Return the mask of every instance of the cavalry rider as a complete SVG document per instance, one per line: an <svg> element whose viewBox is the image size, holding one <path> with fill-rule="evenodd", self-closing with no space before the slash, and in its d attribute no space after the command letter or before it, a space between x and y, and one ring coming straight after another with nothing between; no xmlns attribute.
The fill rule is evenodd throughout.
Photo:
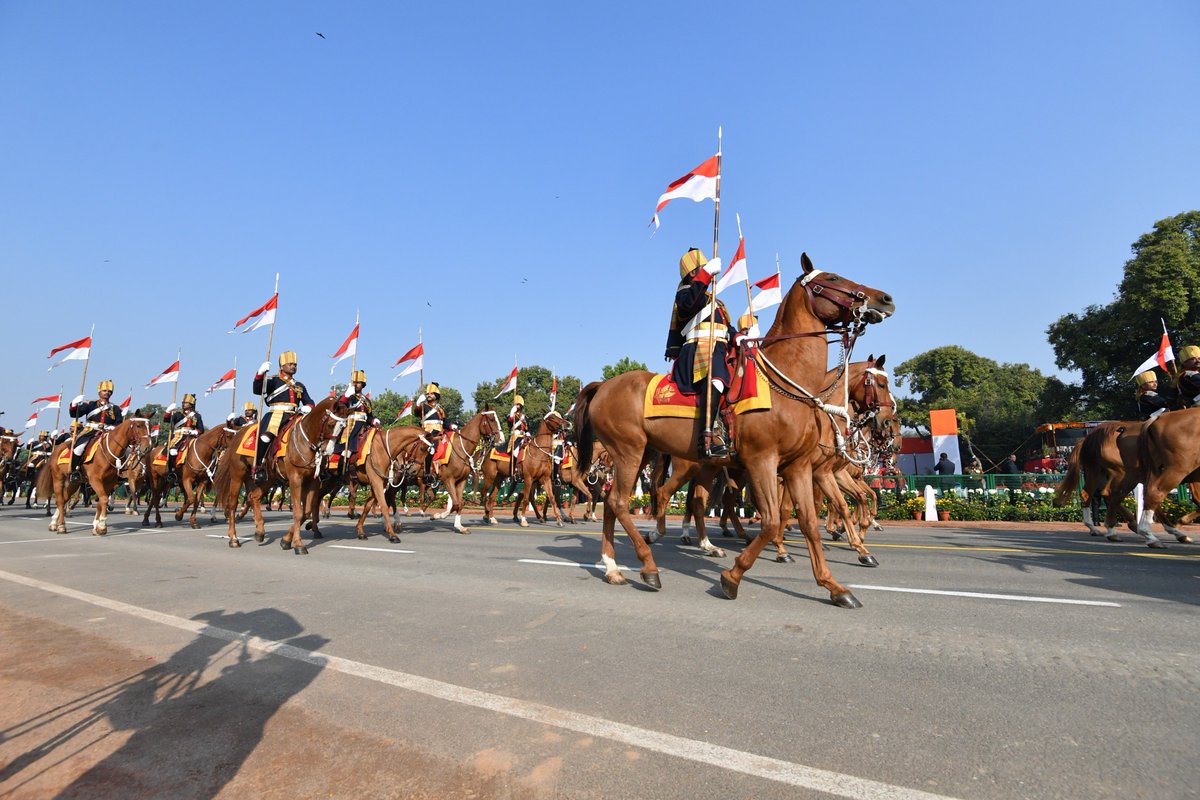
<svg viewBox="0 0 1200 800"><path fill-rule="evenodd" d="M73 481L79 480L78 470L87 447L99 432L111 429L123 421L123 413L119 406L110 402L114 386L112 380L101 380L98 385L98 400L85 402L83 395L79 395L70 402L69 415L82 423L82 430L76 437L70 467Z"/></svg>
<svg viewBox="0 0 1200 800"><path fill-rule="evenodd" d="M1188 407L1200 404L1200 346L1189 345L1181 348L1178 355L1180 371L1176 380L1178 391L1178 407Z"/></svg>
<svg viewBox="0 0 1200 800"><path fill-rule="evenodd" d="M1146 419L1153 419L1163 412L1169 410L1171 405L1167 399L1158 392L1158 382L1157 375L1152 369L1134 376L1137 383L1137 404L1140 414Z"/></svg>
<svg viewBox="0 0 1200 800"><path fill-rule="evenodd" d="M232 425L239 428L256 422L258 417L257 405L251 401L245 401L243 413L230 421Z"/></svg>
<svg viewBox="0 0 1200 800"><path fill-rule="evenodd" d="M256 456L258 467L253 478L260 483L266 480L265 464L259 456L270 452L270 446L286 423L298 413L306 413L311 410L314 404L305 386L294 378L297 368L297 354L293 351L284 351L279 357L279 373L267 377L270 366L269 362L263 362L254 378L252 389L253 393L264 397L268 411L259 424L259 439Z"/></svg>
<svg viewBox="0 0 1200 800"><path fill-rule="evenodd" d="M440 439L444 434L446 423L446 413L440 402L441 395L440 386L437 382L430 382L425 389L425 395L415 404L420 417L425 439L429 445L425 466L427 471L437 476L439 465L433 463L433 457Z"/></svg>
<svg viewBox="0 0 1200 800"><path fill-rule="evenodd" d="M699 393L703 436L701 451L703 458L720 458L726 456L728 451L724 441L707 433L713 430L713 422L730 382L727 354L733 341L731 318L724 304L718 299L715 304L715 319L707 319L712 297L709 286L720 269L720 261L709 262L698 248L690 248L680 260L681 279L677 289L664 358L675 359L671 376L682 394L691 395ZM710 370L712 376L710 396L705 389ZM709 353L710 336L713 349Z"/></svg>
<svg viewBox="0 0 1200 800"><path fill-rule="evenodd" d="M364 435L367 427L380 427L380 421L374 416L371 400L363 393L368 379L363 370L355 370L350 377L354 395L347 398L349 411L347 424L334 446L329 463L330 472L345 471L347 450L352 455L358 445L360 437Z"/></svg>
<svg viewBox="0 0 1200 800"><path fill-rule="evenodd" d="M54 445L50 432L42 431L35 440L30 443L28 447L29 452L26 462L27 468L34 469L38 468L46 457L50 455Z"/></svg>
<svg viewBox="0 0 1200 800"><path fill-rule="evenodd" d="M195 409L196 396L186 392L181 402L182 410L177 410L173 402L165 409L163 423L172 426L173 430L167 449L167 481L172 484L177 481L177 462L179 453L185 450L192 437L202 434L206 429L200 414Z"/></svg>
<svg viewBox="0 0 1200 800"><path fill-rule="evenodd" d="M507 417L511 427L508 451L511 455L514 475L519 461L519 452L524 442L529 436L529 424L523 409L524 404L523 397L519 395L514 395L514 404Z"/></svg>

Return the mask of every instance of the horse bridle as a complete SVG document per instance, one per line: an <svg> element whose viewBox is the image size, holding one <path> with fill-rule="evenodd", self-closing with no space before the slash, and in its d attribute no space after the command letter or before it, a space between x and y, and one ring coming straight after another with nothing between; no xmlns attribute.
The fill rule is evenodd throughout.
<svg viewBox="0 0 1200 800"><path fill-rule="evenodd" d="M304 416L294 424L305 440L306 444L314 455L307 463L294 465L301 467L307 467L315 464L319 464L320 458L319 454L320 444L326 441L326 437L319 435L317 444L314 444L303 427ZM323 415L335 421L334 429L328 438L331 439L337 436L341 428L347 421L347 417L340 417L333 413L332 409L326 408ZM321 430L324 430L324 418L321 424Z"/></svg>

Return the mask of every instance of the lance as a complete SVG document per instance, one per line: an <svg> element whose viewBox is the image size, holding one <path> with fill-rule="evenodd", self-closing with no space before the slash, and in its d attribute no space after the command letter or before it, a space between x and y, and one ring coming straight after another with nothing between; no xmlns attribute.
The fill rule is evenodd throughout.
<svg viewBox="0 0 1200 800"><path fill-rule="evenodd" d="M90 356L91 350L94 345L94 323L93 323L89 337L88 357L84 359L85 363L82 372L79 394L83 395L85 391L87 370L90 362ZM76 443L79 428L83 426L81 422L80 425L73 429L70 442L71 451L73 456ZM60 407L62 398L60 396Z"/></svg>
<svg viewBox="0 0 1200 800"><path fill-rule="evenodd" d="M708 319L709 323L708 350L708 364L705 401L707 409L705 423L703 448L711 442L713 413L718 409L711 408L711 395L712 391L715 341L716 309L716 296L715 287L710 286L710 299ZM714 233L712 259L718 259L720 194L722 163L722 128L718 127L717 171L715 186L714 209Z"/></svg>
<svg viewBox="0 0 1200 800"><path fill-rule="evenodd" d="M754 315L752 298L751 293L751 284L749 280L749 273L747 268L746 274L744 279L748 304L748 312L751 318L751 324L753 324ZM740 220L740 213L735 213L735 217L737 224L740 242L745 243Z"/></svg>
<svg viewBox="0 0 1200 800"><path fill-rule="evenodd" d="M234 372L233 385L231 395L231 414L236 414L236 406L237 362L237 358L235 354L234 361Z"/></svg>
<svg viewBox="0 0 1200 800"><path fill-rule="evenodd" d="M60 429L61 407L64 400L64 386L60 384L59 403L58 407L56 410L56 420L54 428L57 433Z"/></svg>
<svg viewBox="0 0 1200 800"><path fill-rule="evenodd" d="M273 341L273 334L278 311L277 304L270 326L265 360L268 364L268 373ZM258 421L260 425L263 418L263 409L266 392L266 376L263 378L263 390L259 397ZM255 436L255 457L252 471L257 472L261 447L261 436ZM279 273L276 272L273 297L278 298Z"/></svg>

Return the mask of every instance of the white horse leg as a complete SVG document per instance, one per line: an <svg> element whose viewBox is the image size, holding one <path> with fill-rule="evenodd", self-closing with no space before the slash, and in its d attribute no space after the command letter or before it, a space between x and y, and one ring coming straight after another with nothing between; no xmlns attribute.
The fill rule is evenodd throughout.
<svg viewBox="0 0 1200 800"><path fill-rule="evenodd" d="M624 579L614 558L602 553L601 559L605 569L606 578L613 577L616 583L623 583Z"/></svg>
<svg viewBox="0 0 1200 800"><path fill-rule="evenodd" d="M470 528L463 526L461 520L462 517L461 513L455 515L453 528L460 533L467 534L471 532Z"/></svg>
<svg viewBox="0 0 1200 800"><path fill-rule="evenodd" d="M1094 520L1092 506L1089 504L1083 508L1082 515L1082 520L1092 536L1100 536L1105 535L1096 524Z"/></svg>
<svg viewBox="0 0 1200 800"><path fill-rule="evenodd" d="M1147 509L1142 512L1138 522L1138 534L1143 537L1148 547L1159 549L1166 546L1151 532L1151 525L1155 522L1153 510Z"/></svg>
<svg viewBox="0 0 1200 800"><path fill-rule="evenodd" d="M705 534L699 538L699 545L706 556L718 558L723 558L727 556L724 550L713 545Z"/></svg>

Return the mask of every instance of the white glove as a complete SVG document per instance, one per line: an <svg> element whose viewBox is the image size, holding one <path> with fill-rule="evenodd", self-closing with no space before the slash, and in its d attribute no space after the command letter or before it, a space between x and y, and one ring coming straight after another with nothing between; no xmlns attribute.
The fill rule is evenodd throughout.
<svg viewBox="0 0 1200 800"><path fill-rule="evenodd" d="M80 394L73 399L70 404L71 406L75 406L83 402L85 398L84 395Z"/></svg>
<svg viewBox="0 0 1200 800"><path fill-rule="evenodd" d="M372 419L371 426L375 428L379 428L381 425L380 419Z"/></svg>
<svg viewBox="0 0 1200 800"><path fill-rule="evenodd" d="M299 407L299 412L302 414L306 414L312 411L313 406L305 404Z"/></svg>
<svg viewBox="0 0 1200 800"><path fill-rule="evenodd" d="M348 399L355 396L357 393L355 388L353 384L349 384L346 389L343 395L344 398Z"/></svg>
<svg viewBox="0 0 1200 800"><path fill-rule="evenodd" d="M714 258L708 262L702 269L711 276L716 276L721 272L722 266L720 258Z"/></svg>
<svg viewBox="0 0 1200 800"><path fill-rule="evenodd" d="M169 414L175 411L177 407L175 403L170 403L166 408L164 412L165 414Z"/></svg>
<svg viewBox="0 0 1200 800"><path fill-rule="evenodd" d="M271 365L269 361L264 361L260 366L257 375L265 375L270 369Z"/></svg>
<svg viewBox="0 0 1200 800"><path fill-rule="evenodd" d="M227 415L226 420L226 422L232 422L235 418L236 417L235 413L231 412Z"/></svg>

